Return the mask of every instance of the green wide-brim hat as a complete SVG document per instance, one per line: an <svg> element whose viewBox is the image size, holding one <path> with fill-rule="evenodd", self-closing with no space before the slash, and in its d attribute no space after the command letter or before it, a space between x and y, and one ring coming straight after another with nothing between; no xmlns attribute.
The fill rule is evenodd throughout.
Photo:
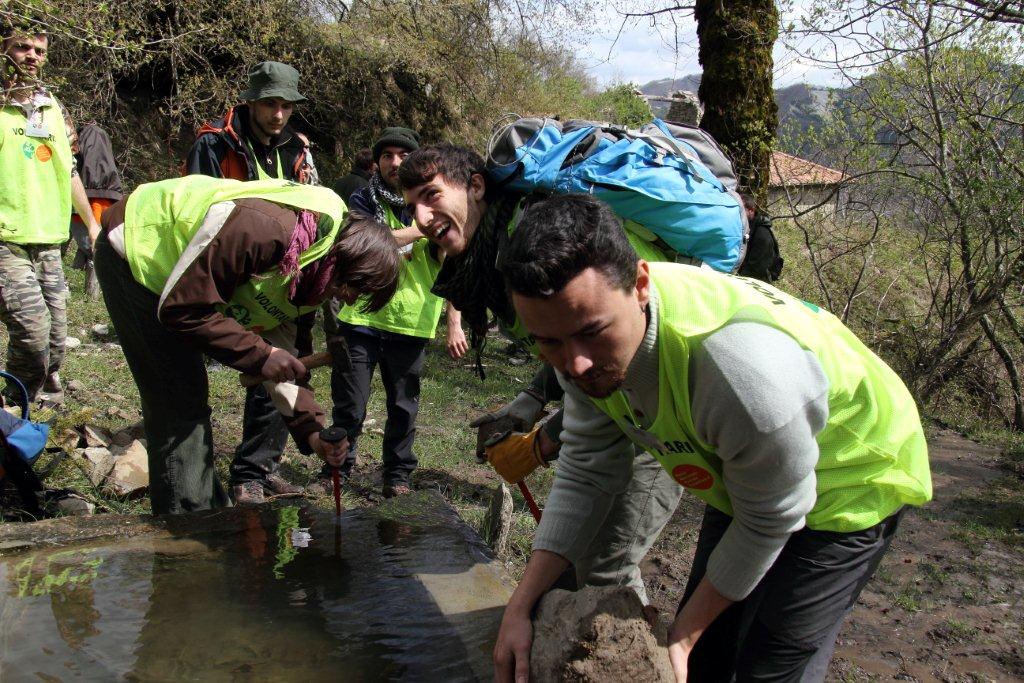
<svg viewBox="0 0 1024 683"><path fill-rule="evenodd" d="M267 61L256 65L249 75L249 87L239 95L243 101L253 101L266 98L279 98L292 102L301 102L307 99L298 90L299 72L291 66L279 62Z"/></svg>

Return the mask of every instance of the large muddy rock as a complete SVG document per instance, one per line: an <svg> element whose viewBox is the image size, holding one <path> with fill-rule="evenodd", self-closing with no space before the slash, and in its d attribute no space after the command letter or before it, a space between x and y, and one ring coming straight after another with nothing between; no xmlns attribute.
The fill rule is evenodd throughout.
<svg viewBox="0 0 1024 683"><path fill-rule="evenodd" d="M653 632L643 615L643 605L635 592L628 588L606 587L587 587L575 593L556 589L542 598L534 624L534 637L531 655L531 679L542 682L567 681L580 682L633 681L674 683L674 679L666 648L666 630L662 624Z"/></svg>

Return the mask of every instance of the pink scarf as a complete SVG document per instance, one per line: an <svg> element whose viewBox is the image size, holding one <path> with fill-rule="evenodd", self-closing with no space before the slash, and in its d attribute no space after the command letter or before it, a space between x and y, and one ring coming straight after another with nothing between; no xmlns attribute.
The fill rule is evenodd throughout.
<svg viewBox="0 0 1024 683"><path fill-rule="evenodd" d="M293 276L290 282L289 300L298 305L312 305L325 300L327 290L332 284L337 263L337 254L332 248L327 254L299 269L299 256L318 239L317 214L303 209L299 214L291 240L281 261L280 271L283 276Z"/></svg>

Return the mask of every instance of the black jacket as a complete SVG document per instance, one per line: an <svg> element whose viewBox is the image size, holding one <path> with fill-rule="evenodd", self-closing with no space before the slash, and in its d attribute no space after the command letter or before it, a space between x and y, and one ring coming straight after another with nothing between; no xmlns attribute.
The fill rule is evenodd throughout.
<svg viewBox="0 0 1024 683"><path fill-rule="evenodd" d="M259 176L255 160L247 142L256 147L260 144L250 135L248 123L249 114L247 105L239 105L229 110L223 119L205 124L199 130L195 141L188 155L185 167L185 174L199 174L239 180L257 180ZM309 149L309 142L306 137L286 125L281 134L272 143L272 152L280 157L284 178L306 184L318 184L319 180Z"/></svg>
<svg viewBox="0 0 1024 683"><path fill-rule="evenodd" d="M82 126L78 132L78 151L76 155L77 170L85 188L87 196L91 199L106 199L117 201L123 197L122 181L116 165L109 136L104 129L92 122Z"/></svg>
<svg viewBox="0 0 1024 683"><path fill-rule="evenodd" d="M370 172L353 166L352 172L336 180L332 187L333 191L337 194L348 204L350 204L350 197L356 191L369 185Z"/></svg>

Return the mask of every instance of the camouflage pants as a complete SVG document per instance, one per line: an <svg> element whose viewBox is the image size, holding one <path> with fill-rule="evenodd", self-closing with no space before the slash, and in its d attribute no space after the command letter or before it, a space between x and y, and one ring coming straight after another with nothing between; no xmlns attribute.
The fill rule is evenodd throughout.
<svg viewBox="0 0 1024 683"><path fill-rule="evenodd" d="M6 370L21 379L28 391L31 401L35 399L47 376L58 371L63 360L65 339L67 335L67 294L59 245L26 245L0 242L0 320L6 326L9 336ZM9 394L12 398L18 395L18 391Z"/></svg>

